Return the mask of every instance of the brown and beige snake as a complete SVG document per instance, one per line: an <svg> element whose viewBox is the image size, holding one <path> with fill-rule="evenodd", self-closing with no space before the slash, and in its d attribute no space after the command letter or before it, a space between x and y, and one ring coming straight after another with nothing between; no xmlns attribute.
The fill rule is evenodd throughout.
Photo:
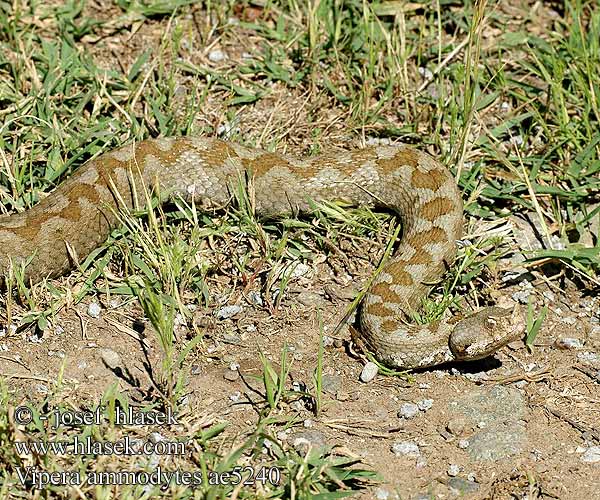
<svg viewBox="0 0 600 500"><path fill-rule="evenodd" d="M72 267L71 256L85 257L105 240L116 221L111 207L117 207L124 202L131 207L134 203L134 186L143 182L173 196L181 196L207 208L223 206L230 200L229 187L243 177L252 183L257 213L270 216L309 211L309 201L328 201L343 200L352 204L384 207L397 213L403 222L403 236L394 255L373 282L362 303L360 315L360 333L355 340L361 348L371 351L379 361L389 366L403 369L428 367L450 361L479 359L491 354L521 333L524 324L509 311L496 307L487 307L463 319L454 318L423 325L412 324L410 319L433 283L437 281L454 259L462 228L462 201L455 182L448 170L427 154L404 146L376 146L345 152L337 151L302 160L209 138L161 138L124 146L87 162L52 193L29 210L0 218L0 270L5 272L11 262L18 264L33 256L25 275L32 281L62 274Z"/></svg>

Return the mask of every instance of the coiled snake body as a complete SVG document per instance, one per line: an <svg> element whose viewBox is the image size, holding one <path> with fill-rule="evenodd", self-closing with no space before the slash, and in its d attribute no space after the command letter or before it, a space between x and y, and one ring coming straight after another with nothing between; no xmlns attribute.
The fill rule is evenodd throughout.
<svg viewBox="0 0 600 500"><path fill-rule="evenodd" d="M33 281L65 273L72 265L71 256L84 257L105 240L116 221L110 208L123 203L133 207L136 187L143 182L173 196L181 196L207 208L222 206L231 198L228 187L244 177L252 183L257 213L269 216L309 211L309 201L343 200L352 204L384 207L397 213L403 222L403 235L396 252L372 284L363 301L360 314L360 333L355 340L364 349L371 351L380 362L395 368L421 368L455 360L479 359L492 353L518 335L523 325L507 310L496 307L485 308L464 319L453 319L422 325L411 324L410 318L431 286L454 260L462 225L462 201L455 182L447 170L427 154L404 146L377 146L345 152L337 151L302 160L209 138L160 138L127 145L93 159L79 169L50 195L28 211L0 218L0 270L6 271L11 261L18 264L34 255L26 270L26 277Z"/></svg>

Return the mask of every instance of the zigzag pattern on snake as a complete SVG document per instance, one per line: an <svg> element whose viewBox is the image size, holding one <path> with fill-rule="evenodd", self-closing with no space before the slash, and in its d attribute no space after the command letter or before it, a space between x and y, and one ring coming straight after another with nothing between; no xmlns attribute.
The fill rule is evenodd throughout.
<svg viewBox="0 0 600 500"><path fill-rule="evenodd" d="M159 138L124 146L91 160L34 207L24 212L0 218L0 271L6 271L11 262L19 264L34 255L26 270L26 277L32 281L62 274L72 267L68 246L82 259L105 240L116 221L110 207L117 207L123 202L131 207L134 203L133 187L143 182L173 196L181 196L207 208L221 207L230 200L229 187L241 178L251 179L257 213L270 216L310 211L309 201L345 201L352 204L382 207L396 212L402 220L403 235L394 255L373 282L361 305L359 333L355 340L361 348L372 352L379 361L389 366L402 369L427 367L450 361L477 359L487 356L518 336L524 325L507 310L496 307L485 308L464 319L453 318L424 325L411 324L410 318L433 283L438 280L456 256L456 242L462 231L462 201L455 182L448 170L427 154L405 146L376 146L345 152L336 151L305 159L297 159L210 138Z"/></svg>

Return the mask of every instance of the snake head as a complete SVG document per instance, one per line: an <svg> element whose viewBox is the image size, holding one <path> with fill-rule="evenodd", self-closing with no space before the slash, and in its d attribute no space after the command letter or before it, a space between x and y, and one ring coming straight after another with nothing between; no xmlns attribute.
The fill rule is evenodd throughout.
<svg viewBox="0 0 600 500"><path fill-rule="evenodd" d="M511 310L494 306L482 309L456 323L449 340L449 346L456 360L463 361L476 360L489 356L508 343L518 339L523 333L525 329L525 318L518 306Z"/></svg>

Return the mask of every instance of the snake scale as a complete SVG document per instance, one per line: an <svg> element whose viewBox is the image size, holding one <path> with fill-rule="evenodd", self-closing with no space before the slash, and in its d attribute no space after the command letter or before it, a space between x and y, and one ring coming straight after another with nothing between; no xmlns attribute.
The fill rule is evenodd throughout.
<svg viewBox="0 0 600 500"><path fill-rule="evenodd" d="M124 146L90 160L34 207L21 213L0 217L0 270L6 272L11 262L19 264L32 257L25 275L32 282L66 273L72 266L73 255L82 259L105 240L116 221L112 209L123 204L133 207L141 183L173 196L181 196L207 209L221 207L230 201L230 186L241 178L251 183L257 214L271 216L310 211L309 201L343 201L356 205L383 207L397 213L402 220L403 234L396 251L372 283L361 304L358 334L353 338L361 349L370 351L382 364L401 369L429 367L450 361L479 359L489 355L519 335L523 326L510 310L490 306L464 318L456 317L423 325L413 324L410 319L433 283L437 281L456 256L456 241L461 236L463 212L461 197L455 182L448 170L426 153L404 146L373 146L346 152L332 151L308 159L298 159L215 139L183 137L152 139Z"/></svg>

